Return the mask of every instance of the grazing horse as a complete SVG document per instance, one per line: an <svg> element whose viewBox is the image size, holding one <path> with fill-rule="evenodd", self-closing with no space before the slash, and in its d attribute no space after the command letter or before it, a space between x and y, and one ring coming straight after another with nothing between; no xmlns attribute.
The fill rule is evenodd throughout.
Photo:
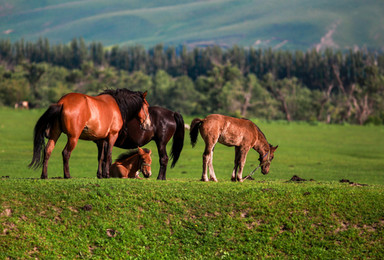
<svg viewBox="0 0 384 260"><path fill-rule="evenodd" d="M118 139L115 144L117 147L125 149L131 149L143 146L153 140L156 142L159 158L160 167L157 179L160 180L166 180L166 173L168 161L169 160L166 148L168 142L173 137L171 152L172 163L171 168L173 168L178 160L183 148L184 140L184 121L181 114L158 106L151 106L148 111L151 121L151 125L148 129L144 131L140 128L140 124L137 119L133 119L127 123L127 127L122 131L120 133Z"/></svg>
<svg viewBox="0 0 384 260"><path fill-rule="evenodd" d="M231 180L243 182L242 175L243 169L248 151L252 148L260 154L259 160L262 174L268 174L271 162L274 157L274 153L278 146L274 147L268 143L265 136L259 128L251 121L247 119L240 119L217 114L212 114L203 119L195 118L191 124L190 137L192 146L194 147L196 143L199 130L202 137L205 143L205 149L203 155L203 166L202 181L209 181L207 174L209 168L211 180L218 182L217 181L212 162L213 158L213 151L216 144L218 142L227 146L235 146L235 156L234 167Z"/></svg>
<svg viewBox="0 0 384 260"><path fill-rule="evenodd" d="M111 165L110 172L110 177L121 178L138 178L140 179L139 175L140 171L143 173L144 177L149 178L151 175L151 162L152 164L151 155L151 150L144 148L145 149L139 148L134 150L120 155L116 161Z"/></svg>
<svg viewBox="0 0 384 260"><path fill-rule="evenodd" d="M56 143L62 132L67 135L67 143L62 153L64 169L64 178L70 178L69 165L69 160L71 153L76 146L79 139L94 141L102 151L99 155L99 164L97 174L97 178L109 177L109 170L112 160L112 149L117 139L120 132L125 130L127 126L127 122L134 118L138 118L141 128L148 129L151 123L148 114L148 109L149 105L145 98L147 93L135 92L125 89L117 89L115 90L107 90L96 96L90 96L78 93L70 93L64 96L56 103L51 105L36 123L34 130L34 144L33 157L29 167L34 168L43 167L41 178L46 180L48 161ZM49 139L45 145L45 137Z"/></svg>

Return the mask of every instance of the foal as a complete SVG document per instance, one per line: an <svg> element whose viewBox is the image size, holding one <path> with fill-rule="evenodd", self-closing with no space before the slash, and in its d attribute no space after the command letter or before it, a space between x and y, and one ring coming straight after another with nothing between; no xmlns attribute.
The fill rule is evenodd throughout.
<svg viewBox="0 0 384 260"><path fill-rule="evenodd" d="M137 149L120 155L116 161L111 165L110 172L110 177L121 178L139 178L140 180L139 173L139 169L143 173L144 177L149 178L151 175L151 150L139 148Z"/></svg>
<svg viewBox="0 0 384 260"><path fill-rule="evenodd" d="M205 143L205 149L203 155L203 166L202 181L208 181L208 167L210 174L210 179L216 182L217 181L212 162L214 146L218 142L227 146L235 146L235 156L234 167L231 180L243 182L242 176L243 168L245 164L248 151L252 148L257 151L260 155L259 159L260 163L261 171L264 175L269 172L270 164L274 157L274 153L278 146L275 147L268 143L265 136L257 126L251 121L247 119L240 119L217 114L212 114L203 119L196 118L191 122L190 133L191 143L194 148L196 143L199 130L202 137Z"/></svg>

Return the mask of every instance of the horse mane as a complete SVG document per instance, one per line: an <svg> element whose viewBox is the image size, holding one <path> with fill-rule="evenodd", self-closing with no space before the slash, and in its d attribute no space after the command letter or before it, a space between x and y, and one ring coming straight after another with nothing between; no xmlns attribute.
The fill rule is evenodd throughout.
<svg viewBox="0 0 384 260"><path fill-rule="evenodd" d="M138 149L132 149L125 153L119 155L117 159L116 158L115 162L119 162L123 161L128 158L132 156L137 154L138 153ZM144 153L149 153L150 151L150 150L146 148L141 148L146 152Z"/></svg>
<svg viewBox="0 0 384 260"><path fill-rule="evenodd" d="M98 95L100 95L107 94L112 96L115 100L119 107L123 120L124 124L129 121L137 115L141 109L143 105L144 100L143 93L139 91L133 91L126 89L107 89Z"/></svg>

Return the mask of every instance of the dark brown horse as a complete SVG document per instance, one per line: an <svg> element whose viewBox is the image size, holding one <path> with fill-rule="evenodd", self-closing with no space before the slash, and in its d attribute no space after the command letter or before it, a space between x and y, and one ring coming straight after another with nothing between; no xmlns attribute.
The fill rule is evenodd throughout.
<svg viewBox="0 0 384 260"><path fill-rule="evenodd" d="M153 106L148 108L151 121L151 126L146 130L141 130L139 121L137 119L133 119L127 123L127 127L122 131L120 133L118 139L115 144L115 146L125 149L131 149L143 146L153 140L156 142L159 158L160 167L157 179L160 180L166 180L166 172L169 159L166 148L168 142L173 137L171 152L172 163L171 168L173 168L178 160L183 148L184 140L184 121L181 114L161 107Z"/></svg>
<svg viewBox="0 0 384 260"><path fill-rule="evenodd" d="M62 132L67 135L67 143L62 153L64 169L64 178L70 178L69 165L69 160L71 153L76 146L79 139L86 140L91 140L97 143L97 146L106 149L99 154L99 165L97 173L98 178L105 177L109 177L109 169L112 159L111 152L120 132L124 130L127 126L127 122L134 118L138 118L141 128L148 129L151 123L148 114L148 104L145 98L147 93L135 92L125 89L119 89L115 90L107 90L95 97L90 96L78 93L71 93L64 96L56 103L51 105L36 123L34 131L34 148L32 161L28 167L36 168L43 165L41 179L47 178L47 169L48 161L56 143ZM45 146L45 137L49 139Z"/></svg>
<svg viewBox="0 0 384 260"><path fill-rule="evenodd" d="M149 178L151 175L151 162L152 164L151 155L151 150L144 148L145 149L139 148L132 151L119 155L118 159L111 165L110 172L110 177L121 178L139 178L140 180L139 173L142 172L145 178Z"/></svg>
<svg viewBox="0 0 384 260"><path fill-rule="evenodd" d="M271 162L274 157L274 153L278 146L274 147L268 143L265 136L257 126L251 121L247 119L240 119L217 114L212 114L203 119L194 119L191 124L190 137L192 146L196 145L199 130L202 137L205 143L205 149L203 155L203 166L202 181L207 181L209 180L207 172L209 167L210 179L217 182L217 181L212 162L214 148L217 142L218 142L227 146L235 146L235 156L234 167L231 180L243 182L242 176L243 168L245 164L248 151L252 148L258 152L260 156L259 158L261 170L263 174L268 174Z"/></svg>

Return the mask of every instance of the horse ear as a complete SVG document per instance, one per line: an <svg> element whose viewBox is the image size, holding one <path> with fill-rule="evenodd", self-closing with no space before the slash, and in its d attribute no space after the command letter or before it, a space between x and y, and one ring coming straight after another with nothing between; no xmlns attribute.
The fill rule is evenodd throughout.
<svg viewBox="0 0 384 260"><path fill-rule="evenodd" d="M147 91L146 90L143 94L143 98L145 99L147 95Z"/></svg>
<svg viewBox="0 0 384 260"><path fill-rule="evenodd" d="M278 145L274 147L272 147L273 151L277 151L276 150L278 147Z"/></svg>
<svg viewBox="0 0 384 260"><path fill-rule="evenodd" d="M140 154L144 154L144 150L142 148L138 147L138 153Z"/></svg>

